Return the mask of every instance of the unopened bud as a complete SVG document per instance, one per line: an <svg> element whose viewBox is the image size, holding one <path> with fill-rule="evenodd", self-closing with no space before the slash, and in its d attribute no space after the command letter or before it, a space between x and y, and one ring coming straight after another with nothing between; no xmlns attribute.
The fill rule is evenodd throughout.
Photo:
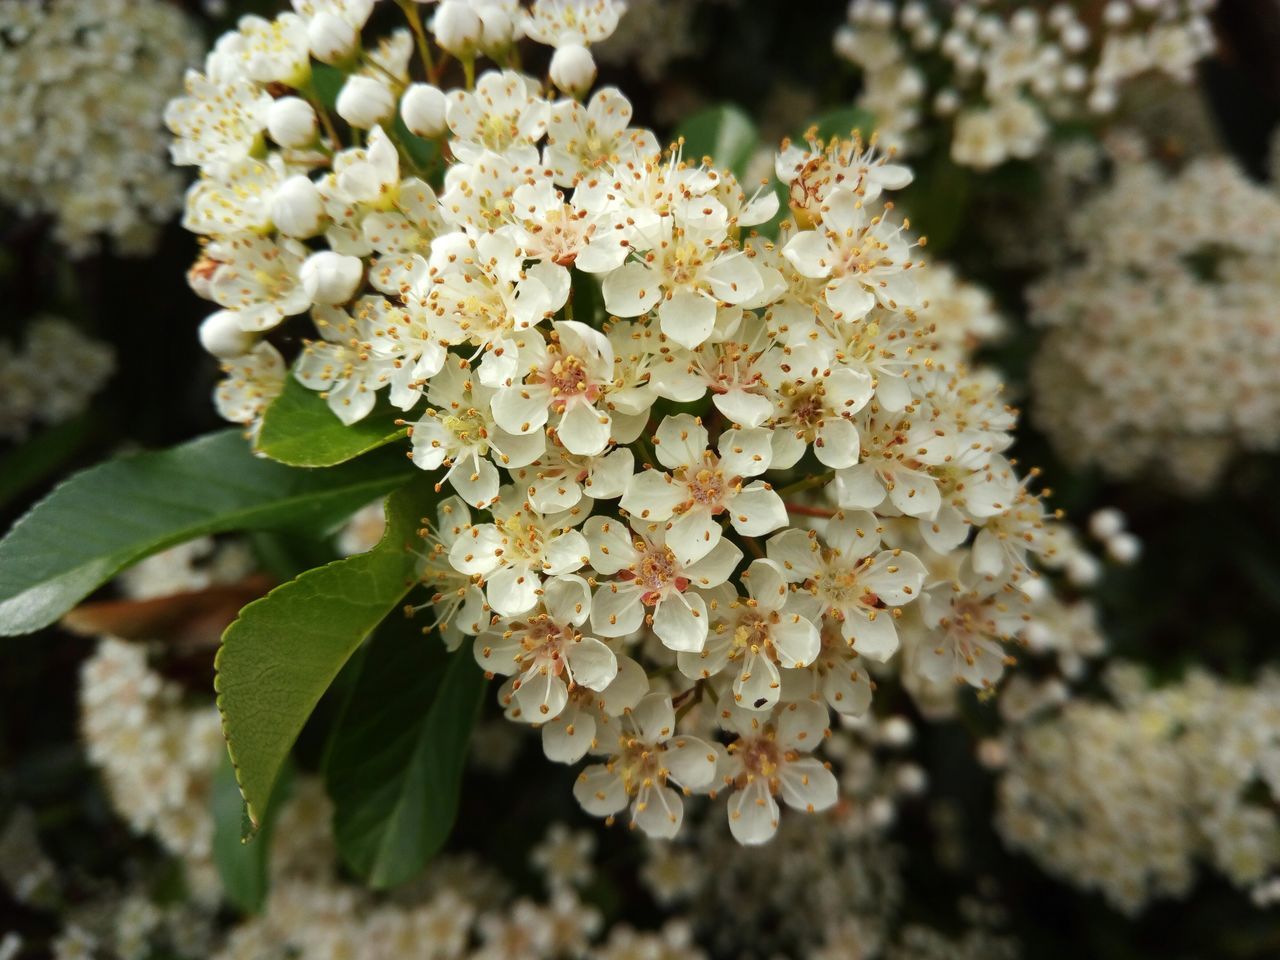
<svg viewBox="0 0 1280 960"><path fill-rule="evenodd" d="M321 251L310 256L301 267L300 276L303 287L314 303L328 305L342 304L352 299L360 284L363 273L363 264L360 258L344 255L331 251Z"/></svg>
<svg viewBox="0 0 1280 960"><path fill-rule="evenodd" d="M550 75L553 82L560 90L571 95L580 96L590 89L596 78L596 66L591 53L583 45L571 44L556 49L550 64Z"/></svg>
<svg viewBox="0 0 1280 960"><path fill-rule="evenodd" d="M359 32L343 18L331 13L322 12L314 15L308 24L308 39L311 52L319 60L328 64L337 64L349 59L359 47Z"/></svg>
<svg viewBox="0 0 1280 960"><path fill-rule="evenodd" d="M446 130L447 101L443 92L432 84L414 83L407 89L401 100L400 107L402 119L409 130L416 135L428 138L437 137Z"/></svg>
<svg viewBox="0 0 1280 960"><path fill-rule="evenodd" d="M442 0L431 22L431 29L441 47L456 56L464 57L473 55L481 39L483 32L483 25L477 13L465 0Z"/></svg>
<svg viewBox="0 0 1280 960"><path fill-rule="evenodd" d="M317 119L314 109L305 101L296 97L284 97L273 102L267 113L267 130L272 139L283 148L300 149L312 145L316 140Z"/></svg>
<svg viewBox="0 0 1280 960"><path fill-rule="evenodd" d="M198 334L201 345L210 354L221 359L233 359L244 355L251 351L258 340L253 334L242 329L236 311L230 310L221 310L212 314L201 323Z"/></svg>
<svg viewBox="0 0 1280 960"><path fill-rule="evenodd" d="M396 100L388 86L370 77L354 76L348 78L337 98L336 111L350 126L362 129L369 129L393 117L396 109Z"/></svg>
<svg viewBox="0 0 1280 960"><path fill-rule="evenodd" d="M285 180L277 190L272 200L271 217L278 231L283 235L299 239L304 239L320 234L325 222L323 201L316 185L307 176L299 174Z"/></svg>

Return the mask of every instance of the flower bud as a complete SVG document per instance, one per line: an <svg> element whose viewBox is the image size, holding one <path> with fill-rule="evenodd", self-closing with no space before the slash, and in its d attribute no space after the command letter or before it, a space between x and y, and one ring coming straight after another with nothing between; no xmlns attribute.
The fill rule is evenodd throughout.
<svg viewBox="0 0 1280 960"><path fill-rule="evenodd" d="M402 97L400 107L402 119L409 130L416 135L428 138L437 137L446 130L447 99L440 89L428 84L416 83L410 86Z"/></svg>
<svg viewBox="0 0 1280 960"><path fill-rule="evenodd" d="M359 45L359 34L353 26L341 17L331 13L323 12L314 15L308 25L308 40L312 54L321 61L328 64L336 64L346 60L354 54Z"/></svg>
<svg viewBox="0 0 1280 960"><path fill-rule="evenodd" d="M553 82L561 91L575 96L584 94L594 83L596 76L596 66L590 52L583 45L571 44L555 49L550 65L550 75Z"/></svg>
<svg viewBox="0 0 1280 960"><path fill-rule="evenodd" d="M431 22L431 29L441 47L456 56L463 57L472 55L482 36L483 26L479 16L465 0L442 0Z"/></svg>
<svg viewBox="0 0 1280 960"><path fill-rule="evenodd" d="M233 359L244 355L251 351L258 339L253 334L242 329L236 311L230 310L220 310L207 317L200 325L198 334L201 345L210 354L221 359Z"/></svg>
<svg viewBox="0 0 1280 960"><path fill-rule="evenodd" d="M283 235L299 239L309 238L321 232L325 221L323 202L317 186L306 175L295 175L285 180L278 188L272 200L271 217L278 231Z"/></svg>
<svg viewBox="0 0 1280 960"><path fill-rule="evenodd" d="M331 251L321 251L310 256L301 266L300 277L304 289L315 304L333 305L345 303L354 297L362 279L363 264L360 258L344 255Z"/></svg>
<svg viewBox="0 0 1280 960"><path fill-rule="evenodd" d="M336 111L352 127L369 129L394 116L397 103L392 92L384 83L369 77L353 76L348 78L337 98Z"/></svg>
<svg viewBox="0 0 1280 960"><path fill-rule="evenodd" d="M309 146L315 142L317 129L317 119L314 109L305 101L296 97L284 97L273 102L267 113L267 128L272 140L284 148L299 149Z"/></svg>
<svg viewBox="0 0 1280 960"><path fill-rule="evenodd" d="M486 54L500 53L510 47L521 35L518 22L504 7L497 3L481 4L476 11L481 23L481 34L480 45Z"/></svg>

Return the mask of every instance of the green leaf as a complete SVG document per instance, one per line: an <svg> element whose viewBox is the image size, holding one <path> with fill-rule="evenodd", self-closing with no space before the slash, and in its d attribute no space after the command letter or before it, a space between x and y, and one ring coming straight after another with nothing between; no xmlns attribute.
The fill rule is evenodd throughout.
<svg viewBox="0 0 1280 960"><path fill-rule="evenodd" d="M944 253L954 245L965 222L971 196L973 179L970 171L954 163L946 153L940 151L929 164L916 168L916 179L902 195L901 203L910 216L912 233L927 237L928 244L924 254L937 256Z"/></svg>
<svg viewBox="0 0 1280 960"><path fill-rule="evenodd" d="M823 114L814 119L801 131L796 132L801 136L811 128L816 128L818 138L826 140L837 138L848 138L855 129L864 140L870 138L875 128L875 119L873 114L864 109L856 107L846 107Z"/></svg>
<svg viewBox="0 0 1280 960"><path fill-rule="evenodd" d="M301 527L323 530L400 484L411 470L400 456L377 456L325 471L297 470L254 456L239 430L214 433L168 450L125 456L74 475L28 512L0 543L0 636L33 632L51 623L120 570L160 550L202 535L235 530Z"/></svg>
<svg viewBox="0 0 1280 960"><path fill-rule="evenodd" d="M404 413L393 408L382 398L370 414L356 423L347 426L335 415L318 392L308 389L290 375L282 392L267 408L254 448L274 460L291 466L308 467L326 467L342 463L406 436L407 427L395 423Z"/></svg>
<svg viewBox="0 0 1280 960"><path fill-rule="evenodd" d="M364 651L352 692L332 732L326 759L327 788L334 805L335 836L343 862L375 888L389 888L413 879L446 841L455 822L467 745L488 683L467 648L449 655L437 635L426 636L411 620L398 625L387 624Z"/></svg>
<svg viewBox="0 0 1280 960"><path fill-rule="evenodd" d="M684 121L676 130L676 136L684 138L684 156L692 162L710 156L717 167L727 168L741 178L758 145L758 131L750 117L740 108L729 103L703 110Z"/></svg>
<svg viewBox="0 0 1280 960"><path fill-rule="evenodd" d="M94 425L91 414L85 414L47 429L41 430L0 458L0 506L56 471L82 446L92 433Z"/></svg>
<svg viewBox="0 0 1280 960"><path fill-rule="evenodd" d="M387 498L387 531L374 550L310 570L245 607L225 633L215 663L217 700L240 787L253 824L261 824L274 782L305 722L344 664L417 582L419 529L437 498L431 479L422 476Z"/></svg>
<svg viewBox="0 0 1280 960"><path fill-rule="evenodd" d="M247 812L237 784L233 765L228 754L214 777L211 801L214 829L212 841L212 854L228 901L246 914L260 911L268 890L268 866L274 823L291 785L291 771L286 769L273 793L262 830L255 837L246 831Z"/></svg>

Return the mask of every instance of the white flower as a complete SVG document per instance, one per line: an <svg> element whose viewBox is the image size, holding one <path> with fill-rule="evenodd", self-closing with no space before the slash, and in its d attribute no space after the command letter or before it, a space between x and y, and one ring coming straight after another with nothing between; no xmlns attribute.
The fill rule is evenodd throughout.
<svg viewBox="0 0 1280 960"><path fill-rule="evenodd" d="M188 192L183 221L184 228L192 232L214 237L233 237L239 234L269 232L272 222L272 213L282 177L280 163L263 163L250 157L204 170L200 179Z"/></svg>
<svg viewBox="0 0 1280 960"><path fill-rule="evenodd" d="M633 531L618 520L595 516L587 520L583 532L589 542L591 565L598 574L615 578L600 584L592 604L592 628L602 637L628 636L647 622L664 645L675 651L698 652L704 647L708 631L707 606L702 596L694 590L714 587L725 582L741 559L741 550L723 539L697 561L677 555L665 542L665 534L660 524L642 525Z"/></svg>
<svg viewBox="0 0 1280 960"><path fill-rule="evenodd" d="M525 34L536 42L557 48L569 45L585 45L601 42L613 34L627 6L619 0L535 0L532 8L525 16Z"/></svg>
<svg viewBox="0 0 1280 960"><path fill-rule="evenodd" d="M896 609L918 597L927 571L916 555L899 550L879 550L881 528L874 514L864 512L840 513L829 523L820 542L816 534L793 528L773 537L767 545L768 557L781 565L789 582L806 584L823 613L839 621L843 637L861 654L883 663L898 649L898 638L894 623Z"/></svg>
<svg viewBox="0 0 1280 960"><path fill-rule="evenodd" d="M248 156L266 128L273 101L271 97L257 85L246 80L234 80L227 83L216 82L195 71L188 71L185 81L186 96L171 101L165 111L164 121L176 138L171 147L172 162L178 165L210 166L216 163L238 161Z"/></svg>
<svg viewBox="0 0 1280 960"><path fill-rule="evenodd" d="M525 494L534 509L544 513L566 510L578 504L583 496L599 499L617 499L622 495L634 471L634 455L630 449L618 448L602 456L582 456L570 454L559 445L550 445L543 456L529 466L512 470L513 480L526 485Z"/></svg>
<svg viewBox="0 0 1280 960"><path fill-rule="evenodd" d="M712 783L716 769L716 753L710 745L700 739L677 734L675 716L670 697L655 693L647 696L619 722L617 747L606 763L588 766L579 776L573 792L585 811L596 816L610 818L630 806L631 822L652 837L672 837L678 832L683 816L683 805L680 795L669 786L669 782L689 790L699 789Z"/></svg>
<svg viewBox="0 0 1280 960"><path fill-rule="evenodd" d="M364 324L358 322L340 308L329 306L318 306L312 311L315 324L323 339L316 342L308 342L292 371L297 380L312 390L324 391L327 404L344 424L352 424L367 416L375 405L377 391L390 381L393 369L391 358L374 354L362 337Z"/></svg>
<svg viewBox="0 0 1280 960"><path fill-rule="evenodd" d="M281 234L296 239L307 239L322 232L326 223L323 199L314 182L304 175L295 175L287 179L276 189L271 201L270 218Z"/></svg>
<svg viewBox="0 0 1280 960"><path fill-rule="evenodd" d="M617 673L613 680L599 693L584 686L576 687L569 692L568 702L559 715L541 725L541 737L544 754L550 761L567 764L577 763L590 750L598 747L597 730L602 728L611 729L612 720L631 711L649 691L649 680L644 668L636 660L621 654L615 654Z"/></svg>
<svg viewBox="0 0 1280 960"><path fill-rule="evenodd" d="M656 307L662 333L683 347L695 348L709 337L714 327L719 303L740 304L758 295L764 283L751 261L727 238L727 213L719 202L704 197L676 200L673 215L663 215L651 229L638 228L629 241L639 256L605 275L601 286L607 311L621 317L641 317Z"/></svg>
<svg viewBox="0 0 1280 960"><path fill-rule="evenodd" d="M809 755L828 734L826 708L812 701L782 705L774 718L738 708L731 703L722 706L720 724L739 737L728 746L729 761L724 783L733 791L728 799L727 812L731 833L739 843L749 846L764 843L772 838L778 827L780 813L775 797L779 796L792 809L811 813L830 808L839 799L836 778L821 761Z"/></svg>
<svg viewBox="0 0 1280 960"><path fill-rule="evenodd" d="M547 342L539 335L523 339L520 351L520 365L529 371L522 380L496 392L493 399L493 411L496 422L504 429L514 434L526 434L543 429L552 413L557 421L553 426L560 443L568 453L583 456L597 456L604 452L611 438L611 421L607 408L606 395L614 377L614 357L610 341L598 331L574 321L557 321L552 324L552 335Z"/></svg>
<svg viewBox="0 0 1280 960"><path fill-rule="evenodd" d="M591 596L587 582L578 576L564 575L548 580L542 593L539 609L519 617L500 619L477 638L474 649L476 660L485 671L514 677L498 694L510 714L527 723L539 723L556 718L567 705L570 692L578 685L594 691L603 691L617 675L616 655L603 643L578 631L589 616Z"/></svg>
<svg viewBox="0 0 1280 960"><path fill-rule="evenodd" d="M540 594L543 576L559 577L578 569L588 561L588 546L583 534L574 528L584 518L584 512L576 509L557 514L543 515L533 511L516 488L509 485L501 488L498 501L490 507L495 522L473 526L453 544L449 559L460 572L484 578L490 605L502 616L516 616L534 608Z"/></svg>
<svg viewBox="0 0 1280 960"><path fill-rule="evenodd" d="M708 433L699 421L686 413L664 419L653 439L658 460L673 472L645 471L635 475L621 501L621 507L643 521L666 521L666 544L679 555L696 561L720 543L722 531L716 517L725 512L732 527L743 536L758 537L787 525L786 509L779 495L763 480L744 484L745 479L762 474L770 467L771 453L769 432L763 429L727 430L718 439L719 456L710 449Z"/></svg>
<svg viewBox="0 0 1280 960"><path fill-rule="evenodd" d="M706 646L699 654L681 653L677 657L680 670L691 679L709 678L718 675L731 665L737 670L732 685L732 698L737 705L748 710L769 710L778 703L782 689L780 670L796 670L809 666L819 653L821 642L817 627L804 616L806 609L799 595L791 593L778 565L766 559L756 559L743 576L750 594L747 598L738 597L730 587L723 587L709 595L711 629Z"/></svg>
<svg viewBox="0 0 1280 960"><path fill-rule="evenodd" d="M544 437L540 433L521 438L506 433L493 422L490 407L492 390L472 380L467 370L455 362L448 362L429 382L427 396L430 407L412 429L413 460L421 469L434 470L445 464L449 469L444 477L466 501L475 506L487 505L497 497L499 485L497 469L489 458L492 453L506 467L524 466L534 461L544 448Z"/></svg>
<svg viewBox="0 0 1280 960"><path fill-rule="evenodd" d="M801 231L789 240L782 252L804 276L816 279L829 279L824 291L825 301L839 320L852 322L862 319L877 302L893 309L919 306L911 270L910 247L902 235L902 227L891 223L884 214L869 215L862 199L850 190L835 190L821 206L821 223L817 229Z"/></svg>
<svg viewBox="0 0 1280 960"><path fill-rule="evenodd" d="M432 243L429 275L415 286L414 295L423 308L435 314L434 326L448 343L472 343L486 349L478 370L479 381L489 387L508 387L518 374L519 348L512 334L528 329L558 311L568 298L569 278L566 270L543 261L524 269L522 252L508 232L482 234L478 239L458 232L439 237Z"/></svg>
<svg viewBox="0 0 1280 960"><path fill-rule="evenodd" d="M913 667L932 683L965 682L980 689L997 683L1010 659L1002 645L1014 640L1026 629L1030 620L1030 605L1024 593L1015 584L996 580L980 579L972 588L952 581L927 589L921 600L922 621L928 631L918 638L914 648Z"/></svg>
<svg viewBox="0 0 1280 960"><path fill-rule="evenodd" d="M764 369L763 376L773 391L774 403L772 442L772 465L777 468L793 467L810 447L818 461L828 467L848 467L857 463L861 452L860 433L854 416L867 405L874 393L872 375L856 366L828 363L823 351L813 346L800 346L780 354L773 352L768 359L775 365Z"/></svg>
<svg viewBox="0 0 1280 960"><path fill-rule="evenodd" d="M308 250L295 240L285 239L276 242L267 237L245 235L209 246L209 254L217 264L210 283L210 297L221 306L237 311L242 328L248 331L265 331L276 326L287 317L305 312L313 301L300 281L301 267Z"/></svg>
<svg viewBox="0 0 1280 960"><path fill-rule="evenodd" d="M456 90L449 95L447 122L455 137L450 147L462 162L474 162L487 150L504 154L527 146L531 156L536 156L532 149L546 132L549 106L541 97L538 84L530 78L514 71L488 71L478 79L475 91Z"/></svg>
<svg viewBox="0 0 1280 960"><path fill-rule="evenodd" d="M429 600L420 606L411 608L414 612L430 607L434 613L427 629L439 629L446 648L451 651L459 649L464 637L478 635L490 623L490 612L483 593L471 577L455 570L449 559L452 546L471 526L470 510L461 498L452 496L441 501L436 510L436 521L423 533L427 551L422 555L418 573L420 581L431 593Z"/></svg>
<svg viewBox="0 0 1280 960"><path fill-rule="evenodd" d="M238 23L238 35L231 35L237 42L229 47L238 57L246 77L262 84L279 83L296 88L303 87L310 77L310 45L306 21L295 13L285 13L270 21L254 15L243 16Z"/></svg>
<svg viewBox="0 0 1280 960"><path fill-rule="evenodd" d="M551 105L543 163L554 171L556 184L570 187L579 178L606 164L654 158L661 152L656 137L648 129L628 127L633 114L632 105L616 88L606 87L596 92L585 106L575 100L561 100Z"/></svg>
<svg viewBox="0 0 1280 960"><path fill-rule="evenodd" d="M286 371L284 362L278 351L268 343L262 342L244 355L226 361L223 366L224 378L215 389L215 402L219 415L232 422L250 424L258 419L268 403L278 395L283 388Z"/></svg>

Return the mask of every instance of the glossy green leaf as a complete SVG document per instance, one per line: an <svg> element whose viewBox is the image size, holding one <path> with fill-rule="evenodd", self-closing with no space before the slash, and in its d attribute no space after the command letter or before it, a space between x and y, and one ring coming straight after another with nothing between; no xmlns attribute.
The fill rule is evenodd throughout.
<svg viewBox="0 0 1280 960"><path fill-rule="evenodd" d="M344 664L416 583L420 541L417 532L437 498L431 478L420 477L387 498L387 531L374 550L310 570L245 607L225 633L216 661L215 686L225 734L252 823L260 825L276 778L305 722Z"/></svg>
<svg viewBox="0 0 1280 960"><path fill-rule="evenodd" d="M731 103L708 108L694 115L679 126L675 135L684 138L684 157L692 162L710 156L716 168L729 168L737 177L742 177L759 141L758 131L754 123L743 110Z"/></svg>
<svg viewBox="0 0 1280 960"><path fill-rule="evenodd" d="M393 408L382 399L368 416L350 425L344 424L332 411L320 393L309 389L292 377L288 377L283 391L267 408L255 445L257 450L274 460L291 466L324 467L340 464L406 436L408 428L395 422L404 416L403 412Z"/></svg>
<svg viewBox="0 0 1280 960"><path fill-rule="evenodd" d="M51 623L120 570L159 550L207 534L237 530L301 527L322 531L400 484L414 471L400 456L379 456L327 470L297 470L254 456L239 430L214 433L168 450L125 456L74 475L28 512L0 543L0 636L32 632Z"/></svg>
<svg viewBox="0 0 1280 960"><path fill-rule="evenodd" d="M375 888L388 888L413 879L447 840L456 816L467 747L487 683L468 648L449 655L436 635L423 636L419 623L386 624L363 653L352 693L333 730L326 760L327 785L335 808L335 837L344 862Z"/></svg>
<svg viewBox="0 0 1280 960"><path fill-rule="evenodd" d="M269 858L274 824L283 801L287 798L291 784L288 767L280 778L269 805L263 828L253 836L246 828L248 821L245 805L237 784L234 769L229 756L224 756L223 762L214 778L211 799L213 823L212 853L227 900L244 913L255 913L260 910L268 891L269 881Z"/></svg>

